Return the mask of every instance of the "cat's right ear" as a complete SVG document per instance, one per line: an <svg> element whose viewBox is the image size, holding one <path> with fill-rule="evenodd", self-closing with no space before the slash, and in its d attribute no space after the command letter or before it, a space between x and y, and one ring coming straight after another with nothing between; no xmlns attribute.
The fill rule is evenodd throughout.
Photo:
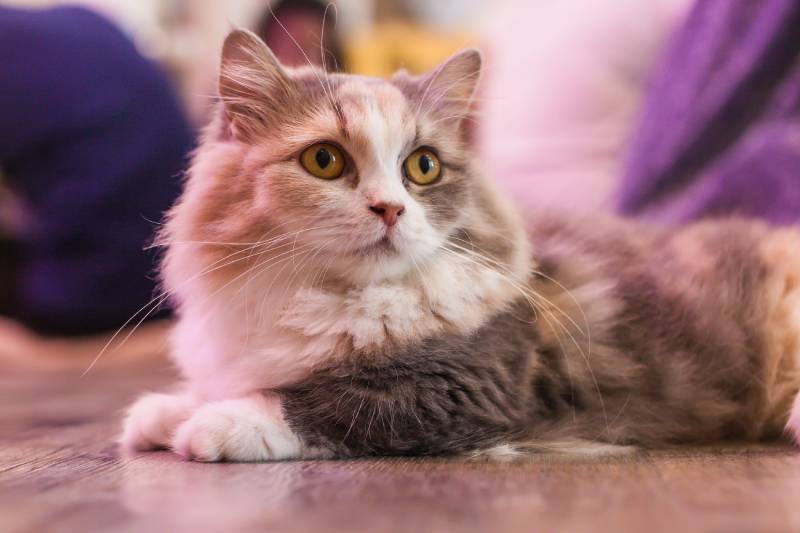
<svg viewBox="0 0 800 533"><path fill-rule="evenodd" d="M258 36L246 30L235 30L226 37L223 45L218 89L232 133L238 139L247 142L251 141L272 124L280 120L281 114L292 108L297 96L292 80L268 47Z"/></svg>

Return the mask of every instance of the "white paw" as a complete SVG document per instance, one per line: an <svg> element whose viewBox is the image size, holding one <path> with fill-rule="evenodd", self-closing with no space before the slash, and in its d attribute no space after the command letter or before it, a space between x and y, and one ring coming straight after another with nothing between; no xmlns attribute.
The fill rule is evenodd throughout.
<svg viewBox="0 0 800 533"><path fill-rule="evenodd" d="M120 444L127 450L144 451L168 447L174 431L181 422L188 418L194 403L187 395L174 395L158 393L150 393L139 398L129 409L123 427L123 432L119 440Z"/></svg>
<svg viewBox="0 0 800 533"><path fill-rule="evenodd" d="M185 422L179 427L172 444L174 451L188 459L206 462L226 461L241 462L255 462L296 458L300 456L300 443L282 418L278 399L259 395L247 398L214 402L202 406Z"/></svg>

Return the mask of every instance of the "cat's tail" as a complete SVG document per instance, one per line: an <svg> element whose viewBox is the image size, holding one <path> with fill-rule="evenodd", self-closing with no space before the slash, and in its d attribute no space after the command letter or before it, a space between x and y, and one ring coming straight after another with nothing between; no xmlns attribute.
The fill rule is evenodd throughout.
<svg viewBox="0 0 800 533"><path fill-rule="evenodd" d="M123 330L117 335L115 341L106 346L114 332L85 337L69 338L63 337L45 337L37 334L17 322L0 317L0 366L40 371L56 371L73 370L82 372L90 367L99 354L103 354L96 364L104 366L130 362L134 360L164 359L167 346L167 334L171 324L167 321L156 321L139 326L135 331Z"/></svg>

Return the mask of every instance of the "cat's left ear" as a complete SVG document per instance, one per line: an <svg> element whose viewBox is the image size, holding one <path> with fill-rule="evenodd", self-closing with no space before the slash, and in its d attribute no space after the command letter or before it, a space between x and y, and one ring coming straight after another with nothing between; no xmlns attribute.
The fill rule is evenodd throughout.
<svg viewBox="0 0 800 533"><path fill-rule="evenodd" d="M421 108L454 117L465 116L470 112L474 95L481 75L482 55L478 49L465 49L455 54L446 60L433 70L419 78L417 85L417 96Z"/></svg>

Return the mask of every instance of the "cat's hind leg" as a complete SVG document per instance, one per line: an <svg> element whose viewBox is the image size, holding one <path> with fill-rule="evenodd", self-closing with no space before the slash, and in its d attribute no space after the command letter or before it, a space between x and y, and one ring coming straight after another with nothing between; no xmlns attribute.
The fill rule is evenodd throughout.
<svg viewBox="0 0 800 533"><path fill-rule="evenodd" d="M187 394L148 393L137 400L129 409L123 425L123 431L118 443L126 450L131 451L143 451L168 448L175 430L181 422L189 418L196 402Z"/></svg>

